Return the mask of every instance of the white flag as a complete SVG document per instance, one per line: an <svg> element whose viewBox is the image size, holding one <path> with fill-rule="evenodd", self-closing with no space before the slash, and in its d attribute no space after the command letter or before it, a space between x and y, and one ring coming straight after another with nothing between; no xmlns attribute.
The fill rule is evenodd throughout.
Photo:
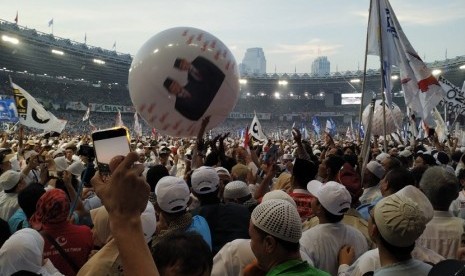
<svg viewBox="0 0 465 276"><path fill-rule="evenodd" d="M137 136L140 137L142 136L142 126L140 122L139 121L138 115L137 112L134 115L134 131Z"/></svg>
<svg viewBox="0 0 465 276"><path fill-rule="evenodd" d="M12 87L14 91L14 95L20 124L30 127L61 133L66 125L67 121L58 119L51 113L45 110L43 106L33 97L29 93L19 86L12 82L11 83Z"/></svg>
<svg viewBox="0 0 465 276"><path fill-rule="evenodd" d="M458 87L453 84L443 77L441 75L438 80L442 88L446 91L446 95L440 104L447 105L447 112L450 113L456 114L456 116L465 114L465 91L462 87L462 90Z"/></svg>
<svg viewBox="0 0 465 276"><path fill-rule="evenodd" d="M256 115L256 113L250 125L249 132L250 136L257 140L262 141L266 141L267 138L263 132L261 125Z"/></svg>
<svg viewBox="0 0 465 276"><path fill-rule="evenodd" d="M85 121L89 119L90 113L90 107L88 107L88 108L82 119L82 121Z"/></svg>
<svg viewBox="0 0 465 276"><path fill-rule="evenodd" d="M420 58L408 40L402 29L388 0L371 0L371 7L368 31L368 54L379 55L380 44L383 46L383 66L389 67L389 71L391 66L396 66L400 68L400 78L406 104L425 119L431 117L431 112L441 100L444 97L445 93L434 76L431 71ZM391 79L389 74L385 79ZM381 19L377 15L381 14Z"/></svg>
<svg viewBox="0 0 465 276"><path fill-rule="evenodd" d="M116 117L115 126L118 127L123 127L124 125L123 121L122 120L121 112L119 110Z"/></svg>

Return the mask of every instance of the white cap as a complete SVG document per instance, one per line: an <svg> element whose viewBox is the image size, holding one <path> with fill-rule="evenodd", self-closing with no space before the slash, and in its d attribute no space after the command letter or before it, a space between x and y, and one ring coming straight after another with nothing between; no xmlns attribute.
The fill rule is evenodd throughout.
<svg viewBox="0 0 465 276"><path fill-rule="evenodd" d="M412 156L412 152L409 150L406 149L402 151L399 153L399 156L404 157L408 157Z"/></svg>
<svg viewBox="0 0 465 276"><path fill-rule="evenodd" d="M21 177L21 174L22 173L11 170L7 170L0 175L0 190L9 190L16 186L19 182Z"/></svg>
<svg viewBox="0 0 465 276"><path fill-rule="evenodd" d="M273 236L282 240L294 243L298 243L302 234L302 225L300 217L296 208L286 200L272 199L263 202L257 206L256 206L251 215L251 221L253 225L265 232Z"/></svg>
<svg viewBox="0 0 465 276"><path fill-rule="evenodd" d="M376 156L376 160L380 162L381 162L387 158L391 156L387 153L382 152L381 154L380 152L380 154Z"/></svg>
<svg viewBox="0 0 465 276"><path fill-rule="evenodd" d="M67 169L68 165L68 164L65 157L63 156L58 157L54 158L55 168L56 166L56 171L61 172Z"/></svg>
<svg viewBox="0 0 465 276"><path fill-rule="evenodd" d="M375 161L371 161L367 164L366 168L373 174L377 177L377 178L382 179L385 173L385 171L381 164Z"/></svg>
<svg viewBox="0 0 465 276"><path fill-rule="evenodd" d="M290 195L285 192L281 190L275 190L268 192L263 196L262 201L262 202L273 199L278 199L285 200L292 204L293 206L297 208L296 202L295 201Z"/></svg>
<svg viewBox="0 0 465 276"><path fill-rule="evenodd" d="M224 188L223 198L228 199L236 199L245 197L251 194L247 184L245 182L241 181L234 181L227 183L225 187Z"/></svg>
<svg viewBox="0 0 465 276"><path fill-rule="evenodd" d="M350 194L344 185L333 181L330 181L324 184L316 180L311 180L307 185L307 189L311 194L317 198L320 203L326 210L332 214L337 215L343 215L350 207L352 199Z"/></svg>
<svg viewBox="0 0 465 276"><path fill-rule="evenodd" d="M157 225L156 219L156 215L155 210L153 205L149 200L146 207L146 208L142 214L141 213L141 218L142 228L144 235L144 239L146 243L149 243L152 239L152 237L156 230L156 223Z"/></svg>
<svg viewBox="0 0 465 276"><path fill-rule="evenodd" d="M38 153L36 151L32 150L25 152L24 155L25 160L28 160L30 157L38 155Z"/></svg>
<svg viewBox="0 0 465 276"><path fill-rule="evenodd" d="M190 195L190 191L188 186L184 180L180 178L171 176L165 176L159 180L155 188L155 193L158 206L164 211L168 213L176 213L186 209L189 201Z"/></svg>
<svg viewBox="0 0 465 276"><path fill-rule="evenodd" d="M82 173L85 169L85 165L78 161L75 161L66 168L66 171L68 171L74 175L77 176L81 176Z"/></svg>
<svg viewBox="0 0 465 276"><path fill-rule="evenodd" d="M216 191L219 185L219 178L218 174L214 168L206 166L201 167L194 170L191 177L191 181L192 189L198 194L205 194Z"/></svg>

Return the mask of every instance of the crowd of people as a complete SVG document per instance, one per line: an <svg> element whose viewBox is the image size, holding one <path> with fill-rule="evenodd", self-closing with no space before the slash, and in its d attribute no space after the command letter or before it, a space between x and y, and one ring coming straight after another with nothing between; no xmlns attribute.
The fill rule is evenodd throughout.
<svg viewBox="0 0 465 276"><path fill-rule="evenodd" d="M372 275L447 275L451 271L463 273L465 249L462 245L465 214L465 198L463 188L465 181L465 148L457 146L458 138L440 144L436 136L406 146L391 140L383 150L375 138L364 161L360 142L334 138L327 134L320 140L303 139L299 129L293 128L291 139L260 141L233 139L227 131L208 139L205 130L209 124L207 116L196 139L184 139L165 136L130 140L132 151L126 156L115 156L110 163L110 176L96 170L92 140L88 135L65 135L47 138L29 135L21 129L15 134L4 134L0 142L0 275Z"/></svg>

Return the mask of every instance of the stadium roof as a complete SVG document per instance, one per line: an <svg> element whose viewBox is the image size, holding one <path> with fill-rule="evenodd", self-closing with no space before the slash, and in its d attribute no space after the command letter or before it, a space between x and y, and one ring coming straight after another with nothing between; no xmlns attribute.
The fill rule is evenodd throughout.
<svg viewBox="0 0 465 276"><path fill-rule="evenodd" d="M0 70L6 71L25 72L35 75L44 75L64 80L82 81L94 83L102 83L126 85L128 81L128 73L132 60L131 55L92 46L47 34L6 21L0 19ZM309 74L284 74L242 75L241 92L257 96L264 93L269 96L276 92L291 93L301 96L307 94L316 95L322 92L345 93L361 92L361 85L354 80L363 80L363 71L334 72L325 76L317 76ZM465 72L462 68L465 63L465 55L454 58L427 64L432 69L439 69L448 80L457 85L461 85L465 79ZM379 70L368 70L366 82L368 90L378 91L380 87L380 75ZM394 81L394 91L400 90L399 81ZM18 44L14 43L16 38Z"/></svg>

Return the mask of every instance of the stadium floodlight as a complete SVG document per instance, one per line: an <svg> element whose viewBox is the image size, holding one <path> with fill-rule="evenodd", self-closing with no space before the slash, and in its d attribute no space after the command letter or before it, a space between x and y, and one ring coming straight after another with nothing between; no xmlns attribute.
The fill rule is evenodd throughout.
<svg viewBox="0 0 465 276"><path fill-rule="evenodd" d="M433 75L436 76L440 74L441 74L442 71L438 69L434 69L432 72Z"/></svg>
<svg viewBox="0 0 465 276"><path fill-rule="evenodd" d="M399 77L398 75L392 75L391 78L392 80L396 80L400 78Z"/></svg>
<svg viewBox="0 0 465 276"><path fill-rule="evenodd" d="M93 62L101 65L105 64L105 61L98 59L93 59Z"/></svg>
<svg viewBox="0 0 465 276"><path fill-rule="evenodd" d="M359 83L362 81L359 79L351 79L350 82L353 83Z"/></svg>
<svg viewBox="0 0 465 276"><path fill-rule="evenodd" d="M325 95L325 93L324 92L320 92L319 95L320 97L324 97Z"/></svg>
<svg viewBox="0 0 465 276"><path fill-rule="evenodd" d="M245 79L239 79L239 83L242 84L247 84L247 80Z"/></svg>
<svg viewBox="0 0 465 276"><path fill-rule="evenodd" d="M280 98L280 93L279 92L275 92L274 95L275 98L278 99Z"/></svg>
<svg viewBox="0 0 465 276"><path fill-rule="evenodd" d="M289 94L291 98L292 96L293 98L294 94L292 92Z"/></svg>
<svg viewBox="0 0 465 276"><path fill-rule="evenodd" d="M307 93L306 91L304 94L305 97L308 97L309 95L308 91Z"/></svg>
<svg viewBox="0 0 465 276"><path fill-rule="evenodd" d="M286 86L288 83L288 81L284 80L280 80L279 82L278 80L278 85Z"/></svg>
<svg viewBox="0 0 465 276"><path fill-rule="evenodd" d="M250 96L250 92L248 92L247 91L246 96Z"/></svg>
<svg viewBox="0 0 465 276"><path fill-rule="evenodd" d="M5 35L2 35L2 40L6 42L8 42L12 44L19 44L19 40L16 38Z"/></svg>
<svg viewBox="0 0 465 276"><path fill-rule="evenodd" d="M64 52L59 50L52 49L51 51L53 54L60 55L64 55Z"/></svg>
<svg viewBox="0 0 465 276"><path fill-rule="evenodd" d="M266 93L262 92L261 91L260 96L265 96L265 94Z"/></svg>
<svg viewBox="0 0 465 276"><path fill-rule="evenodd" d="M465 70L465 65L463 65L458 68L464 70Z"/></svg>

